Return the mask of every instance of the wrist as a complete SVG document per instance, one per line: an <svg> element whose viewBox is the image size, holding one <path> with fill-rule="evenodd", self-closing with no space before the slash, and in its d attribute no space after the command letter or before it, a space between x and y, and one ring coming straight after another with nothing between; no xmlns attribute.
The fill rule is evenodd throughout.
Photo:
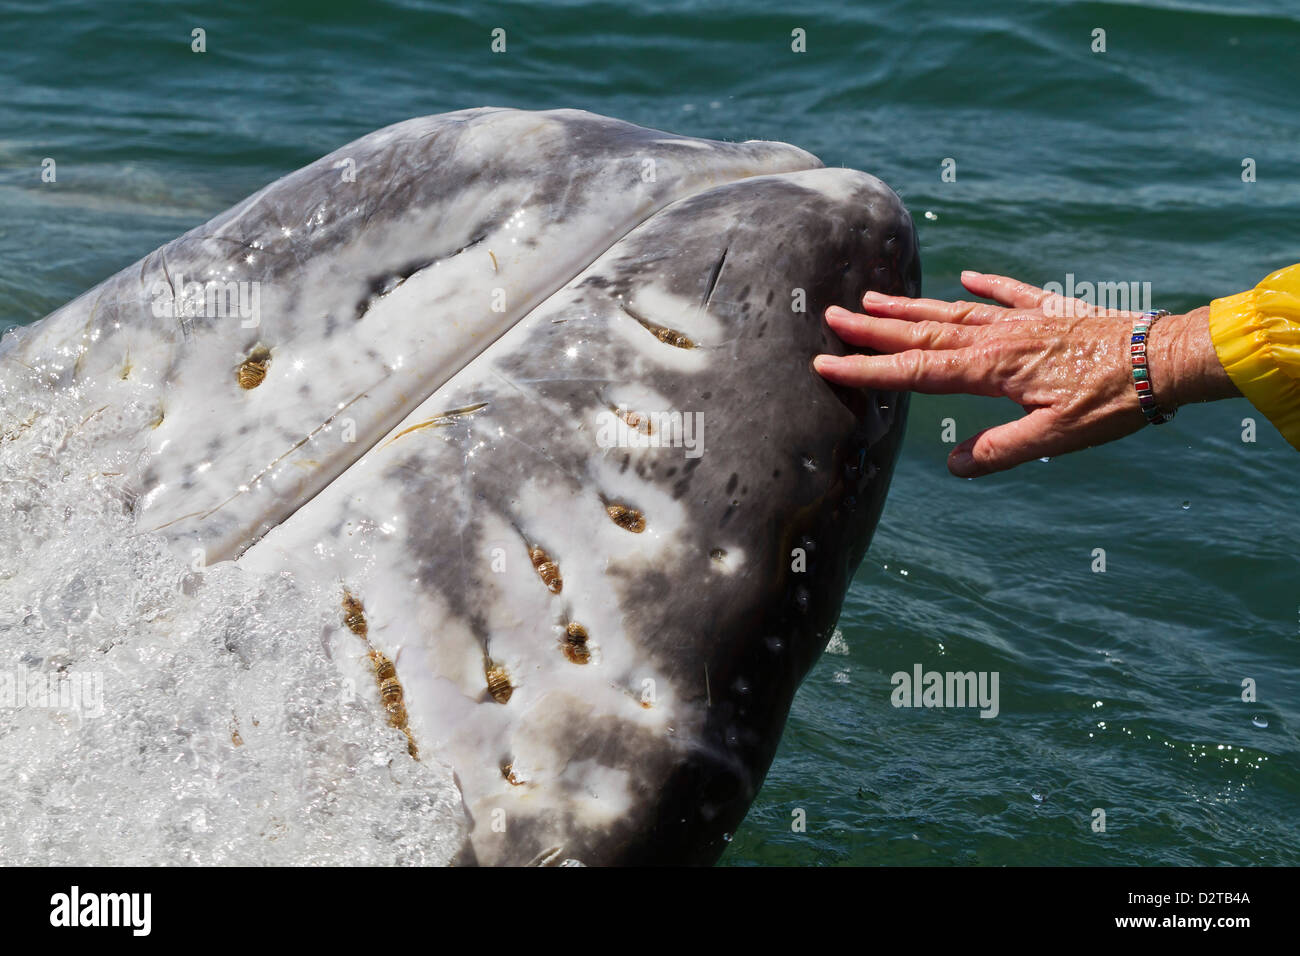
<svg viewBox="0 0 1300 956"><path fill-rule="evenodd" d="M1171 315L1161 319L1152 327L1147 340L1148 365L1154 394L1159 407L1170 411L1182 405L1230 397L1239 394L1220 363L1209 332L1208 321L1208 306L1183 315Z"/></svg>
<svg viewBox="0 0 1300 956"><path fill-rule="evenodd" d="M1170 315L1159 319L1151 328L1147 336L1146 351L1150 379L1157 406L1169 412L1187 403L1184 340L1186 336L1186 315Z"/></svg>

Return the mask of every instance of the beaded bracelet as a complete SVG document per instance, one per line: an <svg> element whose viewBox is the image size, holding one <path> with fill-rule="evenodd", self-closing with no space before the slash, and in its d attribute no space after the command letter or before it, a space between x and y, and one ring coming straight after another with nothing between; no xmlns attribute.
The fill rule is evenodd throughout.
<svg viewBox="0 0 1300 956"><path fill-rule="evenodd" d="M1131 355L1133 379L1138 396L1140 407L1148 422L1156 425L1165 423L1174 418L1176 410L1164 411L1157 406L1152 387L1147 360L1146 343L1149 330L1159 318L1169 315L1168 310L1151 310L1143 313L1135 322L1131 338Z"/></svg>

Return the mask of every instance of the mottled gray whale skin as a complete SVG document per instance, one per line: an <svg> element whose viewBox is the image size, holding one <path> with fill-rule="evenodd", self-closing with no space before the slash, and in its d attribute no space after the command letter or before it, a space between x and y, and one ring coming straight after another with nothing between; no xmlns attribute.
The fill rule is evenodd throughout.
<svg viewBox="0 0 1300 956"><path fill-rule="evenodd" d="M794 147L687 140L586 114L492 111L505 134L477 144L478 177L436 175L467 142L445 134L418 183L370 181L359 209L284 253L296 257L254 335L226 321L185 329L136 321L129 345L144 352L174 431L161 449L155 435L141 435L139 527L152 532L163 500L185 528L168 539L181 551L199 542L253 572L288 572L315 586L336 622L324 638L335 659L420 753L436 754L454 769L470 825L460 863L698 864L716 861L763 782L798 686L824 648L881 512L904 429L906 396L838 389L812 371L813 355L846 351L822 318L828 305L855 306L864 290L918 295L921 272L913 224L897 195L867 173L827 168ZM122 358L120 329L101 335L94 316L140 294L121 276L25 334L17 354L31 369L103 386L87 403L111 401ZM222 242L203 237L188 268L229 267L227 246L264 249L279 228L340 207L351 186L316 175L275 185L219 219ZM377 242L388 270L412 235L455 255L428 257L356 314ZM531 128L547 145L546 189L529 194L519 135ZM646 197L633 195L645 158L656 150L680 171ZM254 389L240 388L233 371L257 341L272 357ZM412 137L371 135L372 161L396 171ZM342 401L359 420L359 441L339 441L333 417ZM486 181L511 195L487 212L465 199ZM460 248L475 232L520 215L518 230ZM587 174L565 190L564 141ZM504 282L517 284L506 316L487 305ZM204 508L188 508L176 487L204 499ZM298 360L318 373L293 379ZM605 172L581 165L597 154Z"/></svg>

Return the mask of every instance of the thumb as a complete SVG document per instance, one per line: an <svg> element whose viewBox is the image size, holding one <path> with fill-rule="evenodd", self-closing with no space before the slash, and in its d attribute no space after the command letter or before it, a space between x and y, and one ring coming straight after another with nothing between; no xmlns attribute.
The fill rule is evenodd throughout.
<svg viewBox="0 0 1300 956"><path fill-rule="evenodd" d="M1053 417L1051 410L1045 407L1036 409L1016 420L984 430L959 444L949 456L948 465L950 472L958 477L971 478L1005 470L1048 454L1049 426Z"/></svg>

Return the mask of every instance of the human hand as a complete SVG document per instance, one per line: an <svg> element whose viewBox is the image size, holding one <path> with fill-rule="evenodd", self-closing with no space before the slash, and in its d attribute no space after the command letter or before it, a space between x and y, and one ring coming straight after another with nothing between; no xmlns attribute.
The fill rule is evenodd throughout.
<svg viewBox="0 0 1300 956"><path fill-rule="evenodd" d="M1060 455L1123 437L1146 425L1133 384L1130 339L1137 313L1105 310L1002 276L963 272L962 285L975 295L995 299L1000 305L865 294L862 315L833 306L825 313L829 325L847 343L872 349L881 355L817 356L813 367L829 381L849 386L940 394L964 393L1008 397L1022 406L1026 415L966 439L948 456L949 471L960 477L978 477L1042 457ZM1239 394L1218 361L1208 330L1207 307L1182 315L1162 317L1152 328L1147 339L1148 366L1156 401L1162 409Z"/></svg>

